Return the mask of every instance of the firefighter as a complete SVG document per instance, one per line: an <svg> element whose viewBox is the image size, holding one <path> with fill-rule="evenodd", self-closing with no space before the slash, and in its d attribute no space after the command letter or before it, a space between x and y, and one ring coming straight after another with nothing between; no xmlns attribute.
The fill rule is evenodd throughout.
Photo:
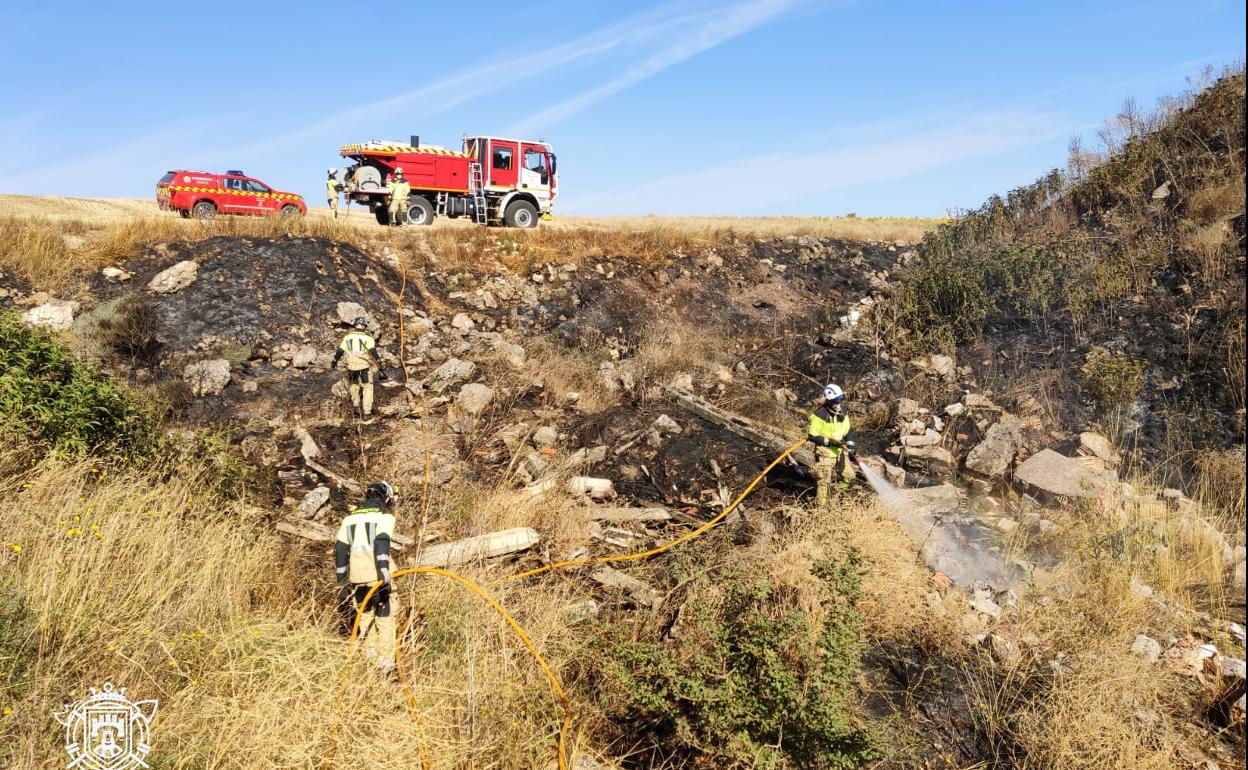
<svg viewBox="0 0 1248 770"><path fill-rule="evenodd" d="M402 167L396 167L390 187L390 199L388 212L390 224L401 225L407 214L408 199L410 194L410 184L405 180Z"/></svg>
<svg viewBox="0 0 1248 770"><path fill-rule="evenodd" d="M329 168L326 182L327 198L329 207L333 212L334 219L338 219L339 193L341 187L336 178L337 169L333 168Z"/></svg>
<svg viewBox="0 0 1248 770"><path fill-rule="evenodd" d="M367 320L363 317L356 317L352 323L352 328L343 338L335 353L331 367L336 368L340 359L344 359L348 372L349 390L353 407L360 412L366 421L372 413L374 392L372 364L376 364L380 374L381 362L376 351L376 341L368 331Z"/></svg>
<svg viewBox="0 0 1248 770"><path fill-rule="evenodd" d="M853 442L846 439L850 431L850 420L845 411L845 398L843 390L836 384L828 383L824 389L822 402L809 417L808 428L808 440L816 445L817 469L817 505L822 508L829 507L831 489L835 477L837 491L846 491L855 475L855 467L858 462Z"/></svg>
<svg viewBox="0 0 1248 770"><path fill-rule="evenodd" d="M395 501L395 491L389 482L379 480L366 487L364 502L343 518L335 542L335 570L340 605L353 621L365 596L377 581L383 583L368 601L360 618L359 637L363 640L365 655L386 671L394 670L396 653L395 615L398 609L397 601L392 595L392 574L390 560L390 549L396 520L391 510Z"/></svg>

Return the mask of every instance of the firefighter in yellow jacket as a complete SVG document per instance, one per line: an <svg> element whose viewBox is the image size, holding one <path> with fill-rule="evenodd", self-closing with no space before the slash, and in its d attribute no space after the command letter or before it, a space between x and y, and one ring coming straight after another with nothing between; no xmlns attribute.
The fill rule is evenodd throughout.
<svg viewBox="0 0 1248 770"><path fill-rule="evenodd" d="M387 481L371 483L366 489L364 502L344 517L337 534L335 545L335 565L339 600L344 610L350 608L352 619L372 585L380 580L382 584L365 605L360 622L359 637L363 640L365 655L386 671L395 667L396 649L395 615L398 609L397 600L392 596L390 550L395 524L395 516L390 512L395 500L394 489Z"/></svg>
<svg viewBox="0 0 1248 770"><path fill-rule="evenodd" d="M396 167L390 185L390 198L388 212L390 225L401 225L406 218L411 187L405 178L402 167Z"/></svg>
<svg viewBox="0 0 1248 770"><path fill-rule="evenodd" d="M851 429L849 418L845 411L845 398L843 390L837 384L827 384L823 392L823 401L808 418L808 440L816 445L817 469L817 506L829 507L831 487L835 478L838 491L846 491L854 477L857 460L853 442L846 439Z"/></svg>
<svg viewBox="0 0 1248 770"><path fill-rule="evenodd" d="M349 390L353 406L367 419L372 414L374 393L372 365L377 365L381 378L381 362L376 351L376 341L368 331L367 320L363 317L353 318L352 329L343 338L333 358L332 367L336 367L340 359L344 359L348 372Z"/></svg>
<svg viewBox="0 0 1248 770"><path fill-rule="evenodd" d="M337 169L333 168L329 168L327 174L326 186L327 202L330 209L332 210L334 219L338 219L339 197L339 193L342 187L337 180Z"/></svg>

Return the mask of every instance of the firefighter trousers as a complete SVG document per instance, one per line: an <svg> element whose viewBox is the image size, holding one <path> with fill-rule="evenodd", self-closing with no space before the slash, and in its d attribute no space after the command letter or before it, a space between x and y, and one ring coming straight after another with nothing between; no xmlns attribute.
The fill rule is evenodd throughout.
<svg viewBox="0 0 1248 770"><path fill-rule="evenodd" d="M359 631L359 637L363 643L364 654L371 660L375 661L380 668L394 668L396 656L396 631L395 616L399 608L389 585L383 585L368 601L361 616ZM361 602L370 589L370 584L352 584L352 603L357 613Z"/></svg>
<svg viewBox="0 0 1248 770"><path fill-rule="evenodd" d="M336 220L338 216L339 201L337 196L329 197L327 200L329 208L333 211L333 216Z"/></svg>
<svg viewBox="0 0 1248 770"><path fill-rule="evenodd" d="M348 371L349 391L353 407L362 413L365 418L369 417L373 411L374 388L371 368L357 370Z"/></svg>
<svg viewBox="0 0 1248 770"><path fill-rule="evenodd" d="M402 224L402 220L406 219L408 207L408 201L407 197L392 197L389 204L388 211L390 225L397 225Z"/></svg>
<svg viewBox="0 0 1248 770"><path fill-rule="evenodd" d="M817 494L817 506L821 508L830 508L832 487L835 482L836 491L846 491L855 475L855 471L849 462L845 451L835 448L816 446Z"/></svg>

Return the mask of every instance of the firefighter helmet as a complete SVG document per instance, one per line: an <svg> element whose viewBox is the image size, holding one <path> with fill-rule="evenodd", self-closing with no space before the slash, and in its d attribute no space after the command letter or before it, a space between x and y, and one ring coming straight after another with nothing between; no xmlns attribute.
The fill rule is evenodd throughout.
<svg viewBox="0 0 1248 770"><path fill-rule="evenodd" d="M366 489L366 497L380 499L388 507L393 504L395 497L395 492L393 487L388 481L378 481L370 484Z"/></svg>
<svg viewBox="0 0 1248 770"><path fill-rule="evenodd" d="M352 320L352 324L353 328L361 330L367 329L368 324L366 318L362 316L358 316Z"/></svg>
<svg viewBox="0 0 1248 770"><path fill-rule="evenodd" d="M402 167L396 167L394 171L394 176L398 177L403 175L403 171Z"/></svg>
<svg viewBox="0 0 1248 770"><path fill-rule="evenodd" d="M823 392L823 396L826 401L838 403L844 400L844 391L836 384L830 383L825 386Z"/></svg>
<svg viewBox="0 0 1248 770"><path fill-rule="evenodd" d="M337 169L332 167L327 169L327 174L331 176L336 174L337 173Z"/></svg>

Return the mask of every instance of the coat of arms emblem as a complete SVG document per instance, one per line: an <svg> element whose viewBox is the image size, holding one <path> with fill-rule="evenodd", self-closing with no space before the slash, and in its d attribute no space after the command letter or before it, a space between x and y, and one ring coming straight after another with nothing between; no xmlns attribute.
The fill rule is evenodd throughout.
<svg viewBox="0 0 1248 770"><path fill-rule="evenodd" d="M150 750L149 737L150 723L157 712L158 700L132 701L126 697L126 688L116 689L112 683L105 683L102 689L90 688L90 696L74 703L66 704L54 714L55 719L65 727L66 747L70 760L67 766L74 770L132 770L149 767L144 760Z"/></svg>

